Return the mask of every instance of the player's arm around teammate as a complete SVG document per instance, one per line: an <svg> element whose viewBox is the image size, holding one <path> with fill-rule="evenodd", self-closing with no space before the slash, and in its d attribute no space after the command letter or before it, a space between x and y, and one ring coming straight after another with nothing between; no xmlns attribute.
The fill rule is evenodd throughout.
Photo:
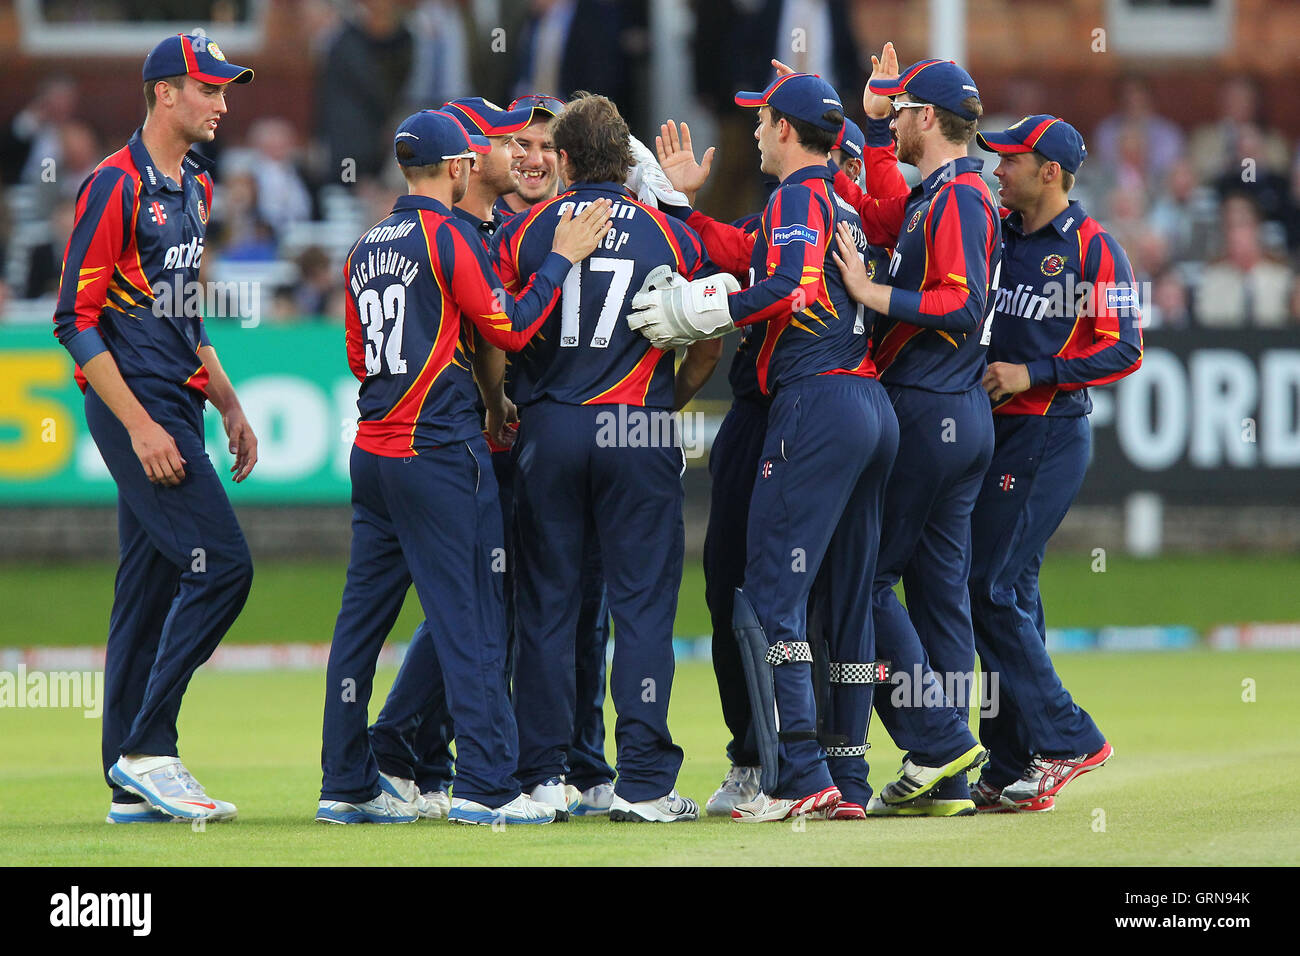
<svg viewBox="0 0 1300 956"><path fill-rule="evenodd" d="M470 155L487 151L486 139L470 135L450 114L427 110L409 117L396 132L395 151L409 187L390 217L360 238L346 262L348 363L362 383L358 399L360 419L351 462L354 508L352 553L327 671L322 757L323 781L317 819L328 823L413 822L416 813L380 790L378 769L365 732L377 651L394 623L409 585L414 584L432 634L457 740L456 782L448 819L464 823L548 823L555 813L522 796L515 775L517 736L504 681L505 628L501 581L494 564L504 540L497 490L473 400L474 383L468 370L453 361L463 319L501 348L518 349L548 316L568 268L591 252L608 227L608 204L594 203L584 214L563 217L548 255L516 300L502 290L481 242L450 210L467 188Z"/></svg>
<svg viewBox="0 0 1300 956"><path fill-rule="evenodd" d="M1137 370L1141 362L1142 341L1136 284L1124 249L1068 195L1086 152L1080 133L1062 119L1044 114L1025 118L1004 131L979 135L980 145L1001 155L995 173L1007 215L1003 220L1005 290L999 293L991 323L988 367L982 383L994 405L995 453L972 514L972 566L969 584L976 643L985 670L999 674L999 709L981 715L980 737L992 757L973 793L980 805L992 810L1052 810L1057 793L1072 779L1104 764L1113 750L1089 714L1076 704L1057 676L1046 649L1038 575L1046 545L1081 487L1090 452L1088 387L1110 383Z"/></svg>

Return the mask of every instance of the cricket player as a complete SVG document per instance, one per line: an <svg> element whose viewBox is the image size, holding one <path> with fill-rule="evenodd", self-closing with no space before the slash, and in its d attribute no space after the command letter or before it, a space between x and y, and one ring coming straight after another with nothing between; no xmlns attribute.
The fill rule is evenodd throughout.
<svg viewBox="0 0 1300 956"><path fill-rule="evenodd" d="M897 443L897 427L885 393L875 379L865 314L850 301L838 268L826 258L837 222L862 232L854 211L834 199L828 158L845 120L837 94L819 76L793 73L781 75L762 92L739 92L736 104L757 109L756 137L763 171L779 178L756 233L748 234L693 212L688 222L700 231L711 257L730 273L749 268L750 286L716 303L695 286L642 293L632 320L653 341L715 337L737 326L763 324L754 363L759 390L771 399L749 510L744 588L735 590L732 622L751 699L753 732L761 763L761 792L732 809L732 820L756 823L835 809L844 787L866 789L866 731L876 673L869 598L883 491ZM824 750L820 741L806 614L815 578L827 590L824 618L832 691L823 731L841 740ZM688 138L679 140L674 123L665 125L660 161L673 184L690 196L706 180L711 150L696 164ZM855 255L868 250L865 237Z"/></svg>
<svg viewBox="0 0 1300 956"><path fill-rule="evenodd" d="M897 235L886 282L871 281L853 257L853 236L844 231L839 241L853 297L877 313L872 352L898 418L901 442L887 491L872 603L879 655L891 662L895 691L875 696L876 711L905 756L901 776L870 800L866 814L940 816L975 813L963 774L987 758L967 727L966 699L948 694L938 676L974 674L974 646L966 584L970 558L970 514L992 451L992 420L982 382L986 360L981 335L1001 257L998 209L979 174L982 162L966 156L982 108L977 87L967 72L952 61L932 59L913 64L899 76L873 78L864 93L864 105L874 108L877 97L891 97L899 160L917 166L924 179L903 211L885 231ZM837 178L871 228L882 206L860 202L853 185ZM909 605L905 610L892 589L902 577Z"/></svg>
<svg viewBox="0 0 1300 956"><path fill-rule="evenodd" d="M160 42L145 59L143 73L146 119L125 147L103 160L78 190L75 225L68 243L54 318L55 334L77 362L75 376L84 393L88 429L118 489L120 557L106 649L102 755L104 772L112 792L108 823L234 819L236 806L210 797L178 758L176 725L181 700L192 674L212 653L239 613L252 585L252 562L242 531L204 446L203 409L208 398L218 407L233 456L232 479L242 483L257 462L257 441L199 316L182 308L198 278L214 193L206 162L189 147L212 141L224 114L229 84L250 82L254 71L229 63L217 44L204 36L176 35Z"/></svg>
<svg viewBox="0 0 1300 956"><path fill-rule="evenodd" d="M710 452L711 502L703 552L707 602L713 627L712 656L724 720L732 736L726 750L730 768L705 807L707 815L730 816L737 805L755 799L760 789L760 762L751 728L751 708L732 622L735 589L743 586L746 554L746 528L750 502L766 429L769 400L758 387L755 356L761 336L754 336L755 326L742 327L729 372L733 401L716 435ZM908 188L897 166L887 117L871 127L875 141L869 148L860 128L847 117L829 157L856 183L865 169L873 195L906 195ZM748 233L758 229L762 212L732 224ZM868 268L883 270L888 261L875 247ZM657 141L660 150L671 137L666 124ZM843 800L834 813L849 812ZM689 143L689 129L683 124L684 143ZM745 259L745 273L736 277L747 282L748 264Z"/></svg>
<svg viewBox="0 0 1300 956"><path fill-rule="evenodd" d="M441 674L429 625L423 621L414 633L382 711L368 731L379 768L382 788L395 798L413 805L421 818L440 819L449 811L453 761L449 743L455 734L446 706ZM531 121L531 110L504 110L481 98L467 98L446 103L442 109L455 117L468 132L485 137L491 149L474 159L465 193L456 203L451 214L468 224L490 255L490 239L504 217L495 207L501 197L512 192L518 183L511 169L524 155L513 137ZM505 373L505 352L485 342L472 326L462 328L455 361L463 367L470 366L488 394L498 389ZM503 568L508 636L513 623L508 551L511 508L507 494L509 476L508 447L498 451L489 439L494 473L498 479L507 552ZM487 435L499 433L506 423L488 421ZM507 419L513 419L513 406L507 403Z"/></svg>
<svg viewBox="0 0 1300 956"><path fill-rule="evenodd" d="M999 709L980 718L980 738L992 756L971 794L978 809L988 811L1041 811L1053 809L1056 794L1075 777L1104 765L1114 751L1088 713L1078 706L1059 680L1045 647L1044 611L1037 581L1046 546L1082 485L1090 454L1089 387L1111 383L1137 370L1143 357L1137 286L1125 250L1068 194L1087 151L1077 129L1053 115L1028 116L1004 131L978 135L980 146L1001 156L996 171L1002 205L1011 212L1002 220L1004 285L997 295L983 386L993 402L995 449L972 515L972 561L969 588L976 645L985 670L999 674Z"/></svg>
<svg viewBox="0 0 1300 956"><path fill-rule="evenodd" d="M675 376L672 350L654 348L625 324L632 297L651 274L693 277L708 267L698 237L686 226L634 198L624 185L632 157L627 126L614 104L602 96L578 94L550 126L560 174L570 188L503 226L498 239L499 269L509 291L539 267L564 212L611 199L614 226L590 259L568 272L558 309L518 359L529 393L521 396L516 508L518 561L516 585L518 651L514 695L520 742L519 779L532 796L561 811L565 807L562 786L575 717L574 653L585 539L594 527L616 632L610 690L616 709L617 779L608 815L615 821L668 822L696 820L699 806L674 789L682 755L666 724L674 670L672 634L683 561L682 487L683 455L672 410L694 394L715 366L720 349L711 343L689 349Z"/></svg>
<svg viewBox="0 0 1300 956"><path fill-rule="evenodd" d="M523 795L515 778L516 733L505 684L505 626L500 575L492 567L504 544L500 509L469 370L454 360L463 322L469 322L494 346L518 349L541 325L555 304L567 271L591 252L608 227L608 203L595 203L576 218L566 211L545 256L517 299L501 290L480 238L450 210L467 191L470 157L490 151L486 138L470 134L449 112L421 111L402 122L393 147L409 189L390 216L358 239L346 262L348 359L360 382L359 423L351 463L354 508L352 555L327 670L322 756L323 782L316 820L331 823L405 823L418 819L411 805L384 792L365 727L377 653L399 612L406 591L413 582L429 625L457 740L456 778L448 820L471 824L542 824L554 821L554 812ZM499 386L485 401L493 422L506 422L505 395Z"/></svg>

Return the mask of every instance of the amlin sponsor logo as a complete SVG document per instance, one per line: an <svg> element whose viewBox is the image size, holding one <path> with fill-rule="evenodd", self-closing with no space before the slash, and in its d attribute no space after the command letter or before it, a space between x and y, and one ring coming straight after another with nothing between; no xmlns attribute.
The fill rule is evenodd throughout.
<svg viewBox="0 0 1300 956"><path fill-rule="evenodd" d="M50 925L56 927L130 927L134 936L146 936L151 933L151 893L82 893L77 885L73 885L68 893L57 893L51 896Z"/></svg>

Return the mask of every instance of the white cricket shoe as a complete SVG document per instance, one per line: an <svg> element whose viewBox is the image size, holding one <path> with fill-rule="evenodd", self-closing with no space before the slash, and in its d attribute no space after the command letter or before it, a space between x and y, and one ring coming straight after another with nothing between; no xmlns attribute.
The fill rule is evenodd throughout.
<svg viewBox="0 0 1300 956"><path fill-rule="evenodd" d="M127 803L121 802L112 802L105 821L110 824L162 823L189 822L182 818L174 816L146 802ZM229 802L213 799L218 809L204 819L211 822L228 821L236 818L237 812L235 805Z"/></svg>
<svg viewBox="0 0 1300 956"><path fill-rule="evenodd" d="M373 800L357 803L351 803L343 801L320 800L315 818L317 822L336 824L400 824L417 822L418 816L413 805L397 799L382 790Z"/></svg>
<svg viewBox="0 0 1300 956"><path fill-rule="evenodd" d="M420 817L427 819L442 819L446 817L450 809L451 799L447 791L437 790L430 790L420 794L416 804Z"/></svg>
<svg viewBox="0 0 1300 956"><path fill-rule="evenodd" d="M841 799L841 794L837 787L832 786L815 793L798 799L774 798L760 792L753 800L737 805L731 814L733 820L739 822L766 822L779 821L798 816L808 815L835 809Z"/></svg>
<svg viewBox="0 0 1300 956"><path fill-rule="evenodd" d="M632 803L614 793L608 815L612 821L636 822L676 822L698 820L699 808L695 801L682 797L674 789L664 796L657 799Z"/></svg>
<svg viewBox="0 0 1300 956"><path fill-rule="evenodd" d="M581 793L574 787L565 783L563 777L552 777L533 788L529 794L531 799L554 809L556 822L567 822L572 811L576 809L581 800Z"/></svg>
<svg viewBox="0 0 1300 956"><path fill-rule="evenodd" d="M210 797L177 757L169 756L146 756L135 758L121 756L108 772L109 779L123 788L144 798L152 806L174 817L189 820L199 819L212 820L233 818L237 812L235 806L225 801L218 801Z"/></svg>
<svg viewBox="0 0 1300 956"><path fill-rule="evenodd" d="M760 767L751 767L731 766L719 787L706 803L706 813L710 816L729 816L738 804L753 800L760 793Z"/></svg>
<svg viewBox="0 0 1300 956"><path fill-rule="evenodd" d="M610 782L604 782L581 792L578 804L572 811L574 816L587 816L608 815L614 798L614 784Z"/></svg>
<svg viewBox="0 0 1300 956"><path fill-rule="evenodd" d="M554 807L541 803L522 793L511 801L497 808L491 808L479 803L460 798L452 798L447 818L451 823L491 826L495 824L537 824L542 825L555 822L557 815Z"/></svg>

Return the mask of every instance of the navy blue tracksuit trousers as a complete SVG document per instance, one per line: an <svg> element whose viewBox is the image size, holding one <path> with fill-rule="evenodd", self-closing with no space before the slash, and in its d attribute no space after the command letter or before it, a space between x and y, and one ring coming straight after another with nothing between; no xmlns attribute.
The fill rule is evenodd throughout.
<svg viewBox="0 0 1300 956"><path fill-rule="evenodd" d="M102 758L105 775L121 754L178 756L176 722L183 695L195 670L208 659L241 610L251 587L252 565L248 547L218 475L206 453L203 436L204 396L184 386L151 378L132 378L128 385L151 417L171 435L186 463L184 481L173 487L150 483L123 425L91 387L84 394L88 428L118 488L120 558L106 648L105 697L102 725ZM109 782L115 802L137 802L142 799Z"/></svg>
<svg viewBox="0 0 1300 956"><path fill-rule="evenodd" d="M367 716L377 654L397 617L408 587L414 583L441 667L447 707L456 730L457 754L454 796L497 808L521 792L514 776L517 734L505 684L505 622L500 565L503 543L500 508L486 441L479 435L407 458L387 458L352 448L353 532L349 569L327 669L322 756L322 798L362 803L379 793L378 766L367 735Z"/></svg>
<svg viewBox="0 0 1300 956"><path fill-rule="evenodd" d="M1033 755L1072 756L1096 752L1106 741L1089 714L1076 705L1057 675L1045 647L1046 635L1038 577L1048 540L1060 524L1081 487L1089 458L1091 437L1087 417L994 416L996 448L972 516L973 552L969 589L976 646L985 671L998 673L996 709L980 718L980 739L992 756L982 776L998 789L1018 780Z"/></svg>
<svg viewBox="0 0 1300 956"><path fill-rule="evenodd" d="M974 644L966 585L970 563L970 515L993 448L992 416L986 393L978 385L963 393L939 393L911 387L889 387L902 438L885 499L884 524L872 598L879 656L890 661L894 686L875 695L875 709L893 740L915 762L924 766L941 766L977 744L968 726L968 702L944 691L965 690L964 679L974 671ZM970 795L963 778L943 783L933 795L958 800ZM902 578L908 603L905 610L892 588Z"/></svg>
<svg viewBox="0 0 1300 956"><path fill-rule="evenodd" d="M516 492L516 630L518 643L514 695L520 742L519 777L526 788L568 773L568 748L573 736L576 705L575 638L582 600L581 579L588 528L594 528L599 541L609 609L614 621L615 640L610 685L616 712L617 794L630 802L658 799L673 789L683 756L668 732L667 719L674 669L672 636L683 563L682 454L675 429L669 442L633 441L630 429L621 441L608 442L610 415L670 416L669 410L608 405L570 405L543 400L522 409Z"/></svg>
<svg viewBox="0 0 1300 956"><path fill-rule="evenodd" d="M830 660L839 663L870 663L875 656L870 589L881 521L881 503L898 442L898 425L884 390L875 379L851 375L814 375L780 386L773 399L750 504L744 589L771 644L807 640L807 609L815 578L827 589L823 623ZM865 801L867 768L863 755L828 757L816 739L782 741L779 748L779 781L773 797L796 799L837 784L847 801ZM780 733L815 736L817 727L812 665L806 662L787 662L773 668ZM871 703L870 684L837 685L823 729L858 747L864 746Z"/></svg>
<svg viewBox="0 0 1300 956"><path fill-rule="evenodd" d="M759 757L751 730L752 710L732 623L735 589L743 587L747 550L747 526L753 489L767 427L768 403L737 396L719 428L710 450L711 503L703 550L706 599L712 621L712 656L724 721L732 736L726 751L732 766L758 767Z"/></svg>

